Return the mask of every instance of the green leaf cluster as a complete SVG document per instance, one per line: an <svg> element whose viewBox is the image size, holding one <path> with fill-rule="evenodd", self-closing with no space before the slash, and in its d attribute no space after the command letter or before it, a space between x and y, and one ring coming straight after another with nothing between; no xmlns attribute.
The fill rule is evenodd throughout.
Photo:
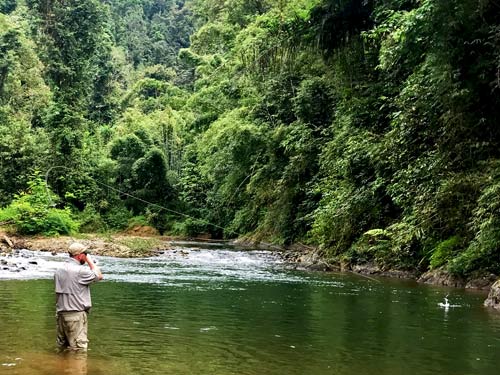
<svg viewBox="0 0 500 375"><path fill-rule="evenodd" d="M28 189L16 195L10 205L0 210L0 221L11 226L20 234L37 234L41 233L46 235L71 234L78 230L78 222L74 219L70 209L68 208L61 209L55 208L57 196L47 187L45 183L39 175L35 174L28 184Z"/></svg>

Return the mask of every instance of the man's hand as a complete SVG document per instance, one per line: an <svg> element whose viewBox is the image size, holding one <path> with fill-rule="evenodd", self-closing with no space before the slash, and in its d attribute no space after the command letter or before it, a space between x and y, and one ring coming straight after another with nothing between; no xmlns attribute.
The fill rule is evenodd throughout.
<svg viewBox="0 0 500 375"><path fill-rule="evenodd" d="M89 266L89 268L95 272L98 276L99 280L103 280L103 276L99 268L93 261L89 254L85 254L85 260Z"/></svg>

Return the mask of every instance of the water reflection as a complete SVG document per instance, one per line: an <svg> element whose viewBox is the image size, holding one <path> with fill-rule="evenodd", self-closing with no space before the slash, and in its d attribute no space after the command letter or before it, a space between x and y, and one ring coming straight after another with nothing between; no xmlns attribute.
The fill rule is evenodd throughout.
<svg viewBox="0 0 500 375"><path fill-rule="evenodd" d="M4 370L8 369L8 374L23 375L47 374L54 375L88 375L87 357L87 353L66 352L57 353L31 352L20 354L20 357L13 358L9 358L7 362L0 363L0 374Z"/></svg>
<svg viewBox="0 0 500 375"><path fill-rule="evenodd" d="M80 352L64 351L58 354L61 360L58 362L58 366L54 375L62 374L67 375L88 375L87 362L87 352Z"/></svg>

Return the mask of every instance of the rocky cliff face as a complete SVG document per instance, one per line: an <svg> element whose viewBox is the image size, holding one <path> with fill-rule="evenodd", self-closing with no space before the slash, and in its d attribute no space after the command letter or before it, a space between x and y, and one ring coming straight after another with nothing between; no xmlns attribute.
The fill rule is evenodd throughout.
<svg viewBox="0 0 500 375"><path fill-rule="evenodd" d="M491 286L490 291L488 297L485 301L484 304L485 306L494 308L500 310L500 279L499 279Z"/></svg>

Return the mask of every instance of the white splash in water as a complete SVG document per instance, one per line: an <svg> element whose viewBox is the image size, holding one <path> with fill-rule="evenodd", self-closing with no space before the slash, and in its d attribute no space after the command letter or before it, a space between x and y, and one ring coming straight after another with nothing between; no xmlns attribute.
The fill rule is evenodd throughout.
<svg viewBox="0 0 500 375"><path fill-rule="evenodd" d="M461 307L461 305L454 304L450 304L449 301L448 296L447 294L444 298L444 303L442 302L438 303L438 306L445 309L446 312L449 308Z"/></svg>
<svg viewBox="0 0 500 375"><path fill-rule="evenodd" d="M68 258L68 254L59 254L53 255L49 252L22 250L18 250L10 254L2 256L0 256L0 279L45 279L53 277L54 271Z"/></svg>
<svg viewBox="0 0 500 375"><path fill-rule="evenodd" d="M173 330L179 330L180 328L174 326L170 326L167 325L163 327L166 329Z"/></svg>
<svg viewBox="0 0 500 375"><path fill-rule="evenodd" d="M208 327L200 328L200 332L205 332L213 330L217 330L218 329L214 326L212 326Z"/></svg>
<svg viewBox="0 0 500 375"><path fill-rule="evenodd" d="M298 274L288 271L281 257L275 253L261 250L245 251L220 248L214 250L200 248L187 250L179 247L155 257L127 259L102 256L94 256L98 260L107 282L111 281L156 284L181 288L195 288L227 290L228 283L236 282L241 284L229 286L237 290L248 290L248 283L259 282L311 283L331 286L336 290L342 289L345 285L337 280L319 280L306 274ZM0 256L0 279L52 279L55 270L68 259L68 255L63 253L54 255L48 252L21 250L7 256Z"/></svg>

